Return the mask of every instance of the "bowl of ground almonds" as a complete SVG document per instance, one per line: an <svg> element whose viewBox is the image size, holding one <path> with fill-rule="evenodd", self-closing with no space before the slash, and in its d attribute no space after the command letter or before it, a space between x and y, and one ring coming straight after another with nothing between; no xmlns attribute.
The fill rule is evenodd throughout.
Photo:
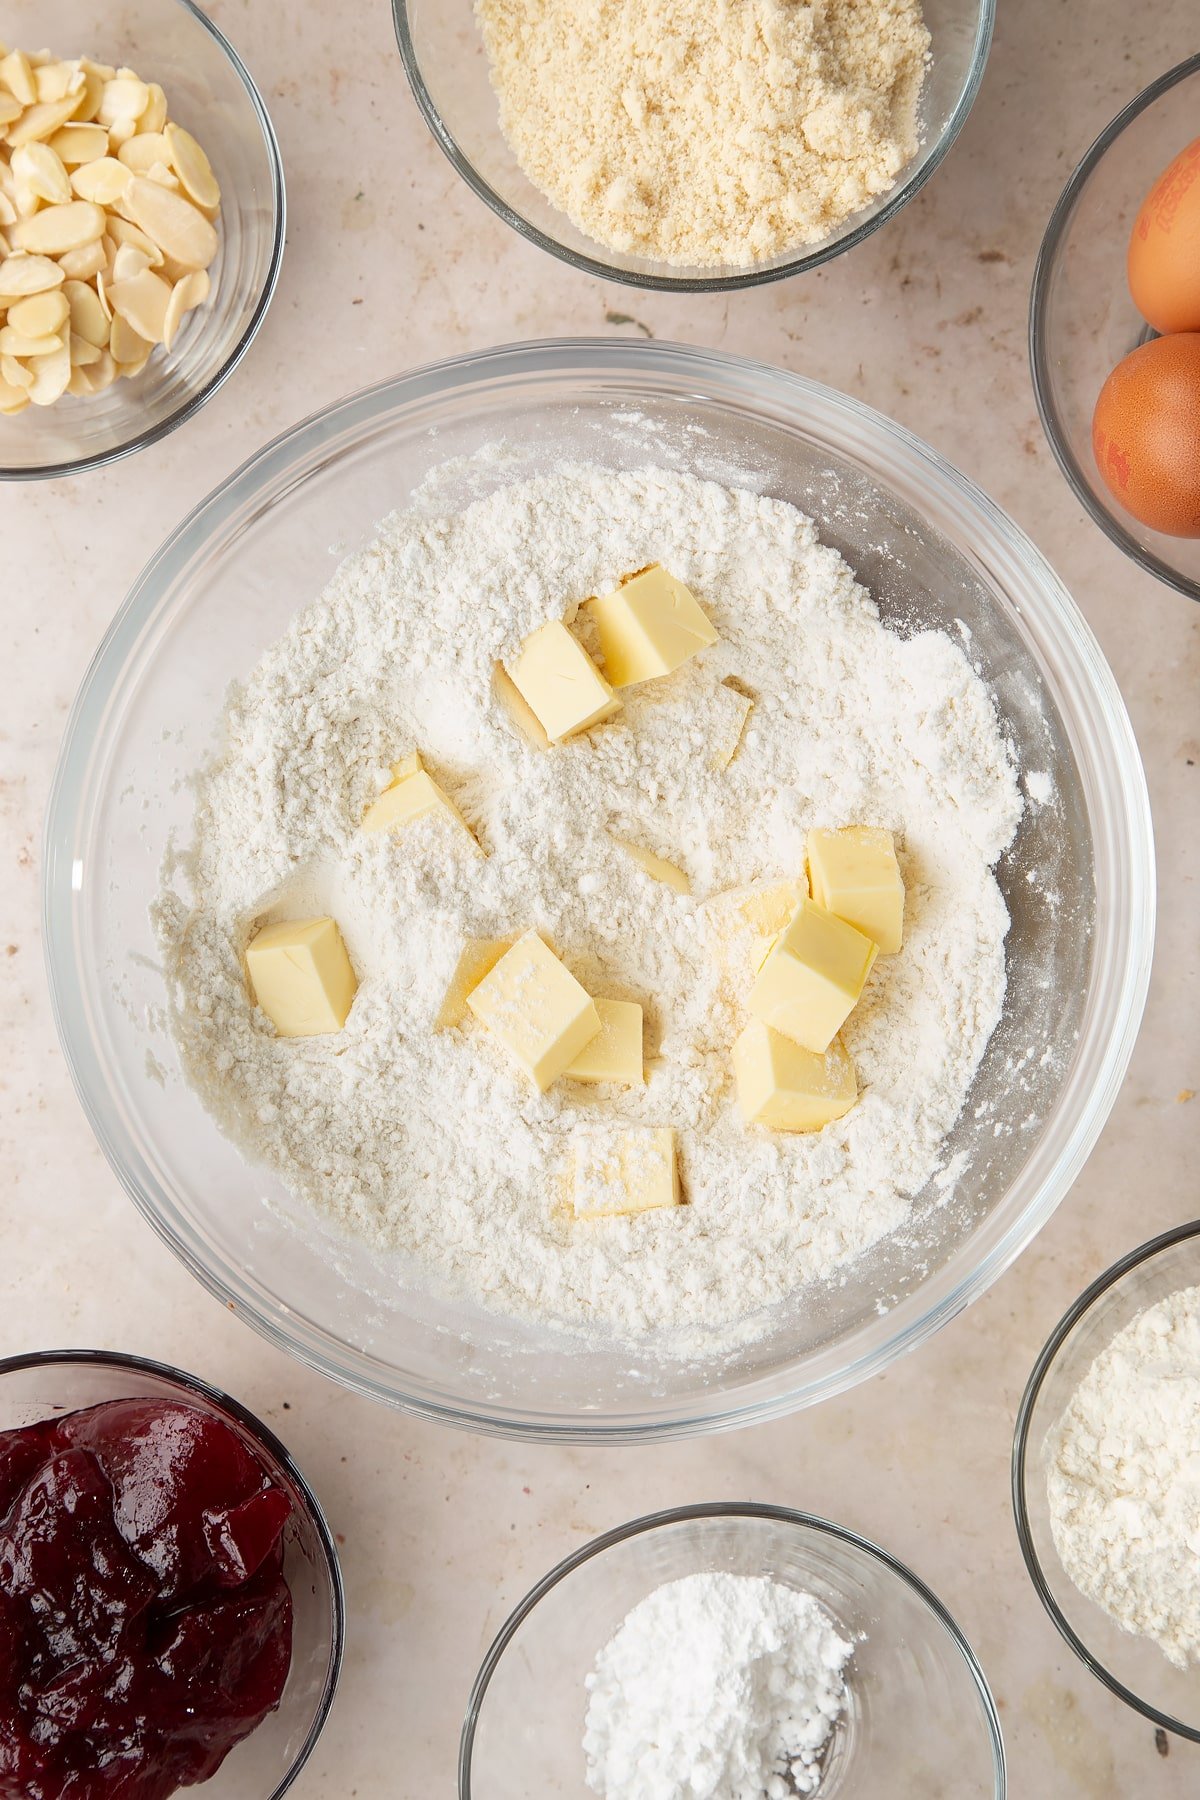
<svg viewBox="0 0 1200 1800"><path fill-rule="evenodd" d="M814 268L862 240L920 190L947 152L972 107L990 48L995 0L864 0L810 6L783 0L736 0L714 11L704 0L602 0L582 10L567 0L392 0L399 46L414 94L435 137L460 174L488 205L526 238L590 274L653 290L714 291L753 285Z"/></svg>

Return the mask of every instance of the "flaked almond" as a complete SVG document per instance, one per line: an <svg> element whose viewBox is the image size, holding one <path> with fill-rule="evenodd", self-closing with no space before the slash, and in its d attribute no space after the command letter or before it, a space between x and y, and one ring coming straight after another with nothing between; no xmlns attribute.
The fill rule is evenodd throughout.
<svg viewBox="0 0 1200 1800"><path fill-rule="evenodd" d="M20 116L24 109L20 101L4 90L0 90L0 133L8 125Z"/></svg>
<svg viewBox="0 0 1200 1800"><path fill-rule="evenodd" d="M72 199L71 182L64 165L55 151L47 143L36 142L18 147L12 154L11 165L15 180L40 200L50 204L66 204Z"/></svg>
<svg viewBox="0 0 1200 1800"><path fill-rule="evenodd" d="M32 404L44 407L54 405L67 389L71 373L71 366L68 344L64 341L49 353L32 357L30 366L35 378L28 392Z"/></svg>
<svg viewBox="0 0 1200 1800"><path fill-rule="evenodd" d="M200 207L210 212L220 206L220 190L207 156L195 138L182 127L172 123L165 127L164 135L169 147L169 159L187 195Z"/></svg>
<svg viewBox="0 0 1200 1800"><path fill-rule="evenodd" d="M108 152L108 134L104 127L96 124L72 122L60 128L49 141L49 146L59 157L66 167L71 168L90 163L106 156Z"/></svg>
<svg viewBox="0 0 1200 1800"><path fill-rule="evenodd" d="M0 353L22 358L46 356L57 350L63 341L57 333L44 336L31 337L19 331L14 326L6 325L0 328Z"/></svg>
<svg viewBox="0 0 1200 1800"><path fill-rule="evenodd" d="M61 289L57 289L30 296L9 307L6 324L29 338L45 337L58 334L69 316L69 304Z"/></svg>
<svg viewBox="0 0 1200 1800"><path fill-rule="evenodd" d="M22 388L11 386L0 378L0 415L13 415L23 410L29 403L29 393Z"/></svg>
<svg viewBox="0 0 1200 1800"><path fill-rule="evenodd" d="M12 387L26 389L33 384L33 374L20 360L8 353L2 353L0 357L0 378Z"/></svg>
<svg viewBox="0 0 1200 1800"><path fill-rule="evenodd" d="M124 121L137 122L145 111L149 102L149 91L145 83L132 74L119 74L105 83L97 116L100 123L110 127Z"/></svg>
<svg viewBox="0 0 1200 1800"><path fill-rule="evenodd" d="M35 74L28 58L22 51L13 49L0 60L0 84L7 88L25 108L34 105L38 98Z"/></svg>
<svg viewBox="0 0 1200 1800"><path fill-rule="evenodd" d="M123 244L116 248L111 267L105 274L106 286L111 289L112 283L130 280L152 266L150 259L143 250L132 244Z"/></svg>
<svg viewBox="0 0 1200 1800"><path fill-rule="evenodd" d="M122 197L132 177L132 171L115 157L106 156L76 168L70 176L70 187L78 197L106 208L115 205Z"/></svg>
<svg viewBox="0 0 1200 1800"><path fill-rule="evenodd" d="M99 362L102 354L102 347L94 344L88 339L72 331L69 336L69 349L72 368L89 366Z"/></svg>
<svg viewBox="0 0 1200 1800"><path fill-rule="evenodd" d="M130 279L114 281L109 290L109 300L114 312L113 335L110 339L110 346L119 363L132 360L121 353L115 341L118 322L122 321L131 326L150 345L162 342L167 312L173 289L149 269L145 269ZM132 250L121 253L136 255Z"/></svg>
<svg viewBox="0 0 1200 1800"><path fill-rule="evenodd" d="M7 127L7 139L10 147L15 148L30 142L47 140L74 116L79 102L78 97L69 95L60 101L40 103L27 107L19 119Z"/></svg>
<svg viewBox="0 0 1200 1800"><path fill-rule="evenodd" d="M99 205L84 201L73 201L68 204L48 207L30 218L22 220L13 230L14 239L18 246L30 253L57 256L83 247L102 238L105 228L105 213Z"/></svg>
<svg viewBox="0 0 1200 1800"><path fill-rule="evenodd" d="M149 96L148 105L139 118L139 131L149 134L161 133L165 126L168 114L167 98L163 89L158 83L147 83Z"/></svg>
<svg viewBox="0 0 1200 1800"><path fill-rule="evenodd" d="M213 225L189 200L143 177L134 176L123 197L121 210L150 236L166 256L186 269L206 269L215 257L219 241Z"/></svg>
<svg viewBox="0 0 1200 1800"><path fill-rule="evenodd" d="M98 274L107 265L108 259L103 238L78 250L67 252L58 259L58 265L65 276L72 279L88 279Z"/></svg>
<svg viewBox="0 0 1200 1800"><path fill-rule="evenodd" d="M170 160L170 148L167 136L161 132L148 132L140 130L119 148L119 160L135 173L144 174L157 163L167 164Z"/></svg>
<svg viewBox="0 0 1200 1800"><path fill-rule="evenodd" d="M118 365L144 364L154 347L153 342L143 336L130 321L115 310L108 349Z"/></svg>
<svg viewBox="0 0 1200 1800"><path fill-rule="evenodd" d="M47 256L42 255L22 254L18 252L5 259L0 265L0 294L12 298L38 293L61 286L65 278L62 268Z"/></svg>
<svg viewBox="0 0 1200 1800"><path fill-rule="evenodd" d="M172 287L163 328L163 342L167 351L171 349L182 322L187 313L203 303L207 298L210 291L210 279L206 271L198 270L182 277Z"/></svg>
<svg viewBox="0 0 1200 1800"><path fill-rule="evenodd" d="M132 222L113 212L108 219L108 232L117 247L128 244L144 252L152 267L159 268L164 262L163 253L150 237Z"/></svg>
<svg viewBox="0 0 1200 1800"><path fill-rule="evenodd" d="M51 61L38 66L34 72L37 100L44 103L58 101L69 95L78 96L84 88L84 73L78 64L61 61Z"/></svg>
<svg viewBox="0 0 1200 1800"><path fill-rule="evenodd" d="M110 320L104 309L94 288L84 281L68 281L62 290L68 302L71 332L102 348L109 342Z"/></svg>

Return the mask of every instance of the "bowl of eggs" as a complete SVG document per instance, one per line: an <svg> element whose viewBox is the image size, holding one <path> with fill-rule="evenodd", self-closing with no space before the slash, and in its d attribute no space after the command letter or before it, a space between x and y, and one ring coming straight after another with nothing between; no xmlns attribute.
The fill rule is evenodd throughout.
<svg viewBox="0 0 1200 1800"><path fill-rule="evenodd" d="M1052 215L1039 254L1032 291L1030 349L1036 400L1050 445L1081 502L1114 542L1151 573L1186 595L1200 600L1200 135L1200 58L1196 55L1167 72L1136 97L1099 136L1073 173Z"/></svg>

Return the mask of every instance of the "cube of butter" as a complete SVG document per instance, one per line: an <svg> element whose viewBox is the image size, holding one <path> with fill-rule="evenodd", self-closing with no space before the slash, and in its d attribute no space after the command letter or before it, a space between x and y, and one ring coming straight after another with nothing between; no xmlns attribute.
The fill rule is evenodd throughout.
<svg viewBox="0 0 1200 1800"><path fill-rule="evenodd" d="M878 951L874 941L810 900L804 900L761 966L749 995L749 1009L757 1018L813 1053L823 1055L858 1001Z"/></svg>
<svg viewBox="0 0 1200 1800"><path fill-rule="evenodd" d="M894 954L902 948L905 890L890 830L853 826L838 830L814 829L807 834L807 854L813 899L832 913L851 924L873 940L882 954Z"/></svg>
<svg viewBox="0 0 1200 1800"><path fill-rule="evenodd" d="M246 960L254 998L282 1037L315 1036L339 1031L344 1025L357 991L357 981L337 925L331 917L279 922L263 927L246 948Z"/></svg>
<svg viewBox="0 0 1200 1800"><path fill-rule="evenodd" d="M697 652L718 642L718 634L688 587L656 563L628 579L609 595L586 602L586 609L595 626L607 677L614 687L621 688L671 673Z"/></svg>
<svg viewBox="0 0 1200 1800"><path fill-rule="evenodd" d="M640 1004L596 996L594 1003L601 1022L600 1032L586 1045L565 1071L566 1078L588 1083L615 1082L640 1085L644 1079L643 1056L643 1013Z"/></svg>
<svg viewBox="0 0 1200 1800"><path fill-rule="evenodd" d="M815 1132L847 1113L857 1101L858 1091L854 1065L837 1037L823 1056L810 1052L757 1020L748 1024L734 1044L733 1059L739 1102L745 1120L785 1132Z"/></svg>
<svg viewBox="0 0 1200 1800"><path fill-rule="evenodd" d="M633 1128L619 1132L614 1139L602 1141L589 1136L578 1141L576 1148L573 1206L576 1219L629 1215L682 1204L673 1129Z"/></svg>
<svg viewBox="0 0 1200 1800"><path fill-rule="evenodd" d="M727 682L717 683L701 716L705 718L710 748L707 766L714 772L720 772L729 766L739 748L754 702L752 698Z"/></svg>
<svg viewBox="0 0 1200 1800"><path fill-rule="evenodd" d="M458 809L424 767L419 752L415 752L392 768L392 782L366 811L361 827L364 832L376 833L396 828L431 813L440 813L463 831L478 848L477 840Z"/></svg>
<svg viewBox="0 0 1200 1800"><path fill-rule="evenodd" d="M552 748L550 740L537 717L501 663L496 662L493 672L493 692L518 734L533 747L544 752Z"/></svg>
<svg viewBox="0 0 1200 1800"><path fill-rule="evenodd" d="M466 1016L468 997L506 952L513 946L515 939L511 936L499 939L484 939L470 938L466 940L448 984L435 1021L435 1029L446 1029L460 1024Z"/></svg>
<svg viewBox="0 0 1200 1800"><path fill-rule="evenodd" d="M528 932L513 945L467 996L467 1006L499 1039L542 1092L569 1067L581 1050L602 1029L599 1014L591 998L534 930Z"/></svg>
<svg viewBox="0 0 1200 1800"><path fill-rule="evenodd" d="M690 881L686 873L673 864L641 846L621 838L613 838L649 876L681 894L691 894Z"/></svg>
<svg viewBox="0 0 1200 1800"><path fill-rule="evenodd" d="M508 672L511 680L552 743L564 739L614 715L622 704L589 656L561 621L551 621L524 639L519 656Z"/></svg>

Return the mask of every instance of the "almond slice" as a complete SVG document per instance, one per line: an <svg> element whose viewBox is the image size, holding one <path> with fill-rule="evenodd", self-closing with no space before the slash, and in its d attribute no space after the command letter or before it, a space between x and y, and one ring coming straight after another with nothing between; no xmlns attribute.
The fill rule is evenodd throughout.
<svg viewBox="0 0 1200 1800"><path fill-rule="evenodd" d="M138 132L119 148L119 160L136 173L144 174L157 163L169 163L171 155L169 141L164 132L150 132L139 128Z"/></svg>
<svg viewBox="0 0 1200 1800"><path fill-rule="evenodd" d="M108 134L104 127L94 124L73 122L60 128L49 141L49 148L55 152L66 167L71 168L93 162L108 155Z"/></svg>
<svg viewBox="0 0 1200 1800"><path fill-rule="evenodd" d="M161 133L166 123L168 110L165 92L158 83L147 83L149 96L147 107L141 115L139 121L139 129L142 133L151 134Z"/></svg>
<svg viewBox="0 0 1200 1800"><path fill-rule="evenodd" d="M68 302L71 332L100 348L105 347L109 341L110 321L94 288L84 281L68 281L62 290Z"/></svg>
<svg viewBox="0 0 1200 1800"><path fill-rule="evenodd" d="M86 279L96 276L107 265L108 257L103 238L78 250L67 252L58 259L58 265L62 274L71 279Z"/></svg>
<svg viewBox="0 0 1200 1800"><path fill-rule="evenodd" d="M0 131L19 117L24 109L20 101L4 90L0 90Z"/></svg>
<svg viewBox="0 0 1200 1800"><path fill-rule="evenodd" d="M73 331L69 337L69 347L72 369L92 365L99 362L102 354L102 347L98 346Z"/></svg>
<svg viewBox="0 0 1200 1800"><path fill-rule="evenodd" d="M150 259L139 247L132 244L123 244L116 249L111 268L105 275L106 285L110 292L113 283L130 280L152 266Z"/></svg>
<svg viewBox="0 0 1200 1800"><path fill-rule="evenodd" d="M38 98L36 80L28 57L19 50L12 50L0 60L0 84L7 88L24 107L34 106Z"/></svg>
<svg viewBox="0 0 1200 1800"><path fill-rule="evenodd" d="M0 353L22 358L44 356L59 350L63 341L58 334L30 337L8 324L0 328Z"/></svg>
<svg viewBox="0 0 1200 1800"><path fill-rule="evenodd" d="M77 96L83 91L85 76L79 64L62 61L51 61L38 67L35 71L36 98L41 103L58 101L70 95Z"/></svg>
<svg viewBox="0 0 1200 1800"><path fill-rule="evenodd" d="M100 206L84 201L74 201L64 205L48 207L31 218L22 220L14 229L14 238L19 247L35 254L60 255L86 246L102 237L105 229L105 215Z"/></svg>
<svg viewBox="0 0 1200 1800"><path fill-rule="evenodd" d="M8 309L7 325L27 337L34 338L58 335L69 316L69 304L61 290L49 290L18 301Z"/></svg>
<svg viewBox="0 0 1200 1800"><path fill-rule="evenodd" d="M70 177L70 187L79 198L104 207L112 206L120 200L133 176L130 169L114 157L104 156L74 170Z"/></svg>
<svg viewBox="0 0 1200 1800"><path fill-rule="evenodd" d="M29 403L29 394L20 387L12 387L0 378L0 415L11 415L22 411Z"/></svg>
<svg viewBox="0 0 1200 1800"><path fill-rule="evenodd" d="M137 176L130 182L122 201L122 210L153 239L166 256L187 269L206 269L216 255L219 242L216 232L209 220L187 199L143 177Z"/></svg>
<svg viewBox="0 0 1200 1800"><path fill-rule="evenodd" d="M79 103L79 97L69 95L60 101L41 103L27 107L20 119L9 126L7 132L8 144L14 148L29 142L48 140L62 126L72 119Z"/></svg>
<svg viewBox="0 0 1200 1800"><path fill-rule="evenodd" d="M83 84L73 116L74 120L82 123L95 121L101 103L105 81L104 75L86 59L82 59Z"/></svg>
<svg viewBox="0 0 1200 1800"><path fill-rule="evenodd" d="M12 388L26 389L32 385L33 376L23 363L9 353L2 353L0 357L0 378Z"/></svg>
<svg viewBox="0 0 1200 1800"><path fill-rule="evenodd" d="M63 269L47 256L23 254L17 252L0 263L0 293L10 298L39 293L60 286L64 280Z"/></svg>
<svg viewBox="0 0 1200 1800"><path fill-rule="evenodd" d="M117 365L137 364L143 367L154 347L153 343L143 337L123 315L115 312L108 349Z"/></svg>
<svg viewBox="0 0 1200 1800"><path fill-rule="evenodd" d="M163 342L166 349L171 350L176 336L186 314L205 301L210 291L210 279L206 271L199 270L186 275L174 284L164 321Z"/></svg>
<svg viewBox="0 0 1200 1800"><path fill-rule="evenodd" d="M68 390L74 396L89 397L102 391L113 384L119 373L110 353L106 349L101 351L97 362L92 365L76 365L72 367Z"/></svg>
<svg viewBox="0 0 1200 1800"><path fill-rule="evenodd" d="M45 407L53 405L65 392L70 379L71 367L68 344L64 341L49 353L32 358L30 365L35 378L28 392L32 404Z"/></svg>
<svg viewBox="0 0 1200 1800"><path fill-rule="evenodd" d="M118 346L118 324L124 320L150 346L163 341L167 311L173 290L148 268L129 279L114 281L107 293L115 315L110 345L118 363L136 360L124 354ZM136 256L138 252L127 249L121 253Z"/></svg>
<svg viewBox="0 0 1200 1800"><path fill-rule="evenodd" d="M204 150L190 133L173 122L165 126L164 134L169 146L170 161L186 193L199 207L211 212L220 206L220 189Z"/></svg>
<svg viewBox="0 0 1200 1800"><path fill-rule="evenodd" d="M110 128L123 121L138 121L147 108L150 96L146 84L133 74L119 74L105 83L97 116L100 123Z"/></svg>
<svg viewBox="0 0 1200 1800"><path fill-rule="evenodd" d="M71 199L71 183L65 167L55 151L43 142L33 142L17 148L12 154L11 163L14 178L39 199L50 204L67 204Z"/></svg>

